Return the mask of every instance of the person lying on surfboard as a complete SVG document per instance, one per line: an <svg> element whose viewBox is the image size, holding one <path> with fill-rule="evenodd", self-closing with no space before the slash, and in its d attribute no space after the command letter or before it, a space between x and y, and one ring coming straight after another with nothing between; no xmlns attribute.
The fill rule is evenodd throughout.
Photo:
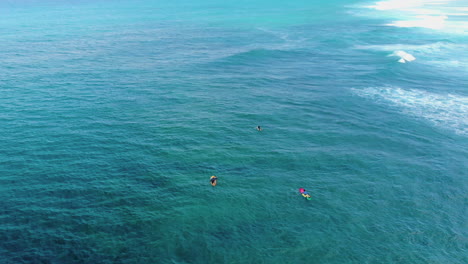
<svg viewBox="0 0 468 264"><path fill-rule="evenodd" d="M299 190L303 197L309 200L311 199L311 197L309 193L303 188L300 188Z"/></svg>
<svg viewBox="0 0 468 264"><path fill-rule="evenodd" d="M261 126L257 126L256 128L258 131L262 131L262 130Z"/></svg>

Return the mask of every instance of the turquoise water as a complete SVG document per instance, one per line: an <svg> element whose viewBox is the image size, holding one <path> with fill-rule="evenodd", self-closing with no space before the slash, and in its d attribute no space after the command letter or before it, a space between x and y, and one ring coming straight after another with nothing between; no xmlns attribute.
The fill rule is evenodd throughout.
<svg viewBox="0 0 468 264"><path fill-rule="evenodd" d="M423 5L419 2L311 1L158 1L2 1L0 27L0 129L0 263L400 263L468 263L468 89L468 36L466 0ZM297 190L302 187L312 193L312 201L304 200ZM218 185L213 188L209 183L210 175L218 175ZM257 124L265 128L258 133Z"/></svg>

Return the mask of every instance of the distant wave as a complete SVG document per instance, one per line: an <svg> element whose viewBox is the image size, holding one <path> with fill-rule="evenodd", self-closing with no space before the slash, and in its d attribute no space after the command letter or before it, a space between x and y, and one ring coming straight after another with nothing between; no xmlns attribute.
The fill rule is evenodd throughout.
<svg viewBox="0 0 468 264"><path fill-rule="evenodd" d="M421 57L422 59L420 63L435 65L444 68L458 68L462 70L468 70L468 61L464 56L464 55L468 49L468 45L464 44L457 44L446 42L437 42L433 43L420 45L400 44L365 45L358 45L354 46L355 49L375 51L383 51L388 52L387 56L397 56L404 60L404 56L399 56L408 54L414 57Z"/></svg>
<svg viewBox="0 0 468 264"><path fill-rule="evenodd" d="M433 6L442 6L449 3L456 2L456 0L388 0L384 1L380 1L371 6L367 7L372 8L379 10L413 10L416 8L425 7L427 8Z"/></svg>
<svg viewBox="0 0 468 264"><path fill-rule="evenodd" d="M225 48L213 51L209 51L208 53L213 53L213 56L208 56L208 61L220 61L235 59L248 58L277 57L281 57L286 56L287 53L293 52L304 47L306 38L299 36L295 36L291 33L279 30L275 30L259 27L255 29L267 36L264 41L235 48Z"/></svg>
<svg viewBox="0 0 468 264"><path fill-rule="evenodd" d="M277 60L286 59L291 59L291 57L304 55L299 51L284 49L277 49L271 48L267 49L263 48L251 48L253 49L240 50L236 53L229 54L226 56L218 59L217 61L231 61L251 63L257 63L263 60L279 59Z"/></svg>
<svg viewBox="0 0 468 264"><path fill-rule="evenodd" d="M442 29L445 27L445 23L448 16L442 15L444 16L419 16L418 15L416 19L408 20L403 20L395 21L391 23L387 24L387 25L391 26L400 27L419 27L433 29Z"/></svg>
<svg viewBox="0 0 468 264"><path fill-rule="evenodd" d="M465 6L455 6L458 5L463 5L463 1L449 0L389 0L387 1L380 1L364 7L375 10L381 13L383 12L396 19L386 25L390 26L407 28L408 27L426 28L436 30L442 30L446 32L457 34L468 34L468 21L458 18L468 16L468 8Z"/></svg>
<svg viewBox="0 0 468 264"><path fill-rule="evenodd" d="M374 99L377 102L391 105L400 108L405 113L415 117L424 118L439 127L449 128L458 134L464 135L468 135L468 97L458 95L446 94L437 94L415 89L404 89L396 87L370 87L363 89L351 89L354 93L362 97Z"/></svg>
<svg viewBox="0 0 468 264"><path fill-rule="evenodd" d="M453 44L446 42L437 42L433 43L420 45L404 44L393 44L371 45L356 45L355 48L358 49L373 50L386 51L405 50L413 52L415 51L423 53L431 53L439 52L443 50L448 50L458 48L468 48L468 45Z"/></svg>
<svg viewBox="0 0 468 264"><path fill-rule="evenodd" d="M465 57L465 60L455 59L450 59L442 61L443 60L428 60L427 63L429 64L436 65L443 68L448 68L455 69L463 71L468 71L468 62Z"/></svg>

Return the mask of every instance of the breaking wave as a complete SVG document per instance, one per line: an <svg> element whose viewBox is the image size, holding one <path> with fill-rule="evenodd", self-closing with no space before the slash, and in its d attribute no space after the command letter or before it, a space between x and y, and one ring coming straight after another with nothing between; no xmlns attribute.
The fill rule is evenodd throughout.
<svg viewBox="0 0 468 264"><path fill-rule="evenodd" d="M468 14L468 10L464 1L448 0L389 0L387 1L379 1L371 5L363 6L366 8L377 11L380 14L388 15L393 19L390 23L386 23L387 26L391 26L405 28L426 28L434 30L440 30L448 33L459 34L468 34L468 21L466 21L466 17Z"/></svg>

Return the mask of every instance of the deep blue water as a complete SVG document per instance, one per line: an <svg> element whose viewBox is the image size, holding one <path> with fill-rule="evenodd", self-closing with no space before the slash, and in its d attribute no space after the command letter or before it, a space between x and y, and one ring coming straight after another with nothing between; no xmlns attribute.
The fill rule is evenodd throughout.
<svg viewBox="0 0 468 264"><path fill-rule="evenodd" d="M374 263L468 263L468 24L467 1L443 1L423 4L417 1L288 1L149 1L20 1L0 2L0 263ZM312 193L312 201L305 200L297 190L302 187ZM209 183L211 174L220 178L214 189ZM260 133L255 128L258 124L264 128Z"/></svg>

